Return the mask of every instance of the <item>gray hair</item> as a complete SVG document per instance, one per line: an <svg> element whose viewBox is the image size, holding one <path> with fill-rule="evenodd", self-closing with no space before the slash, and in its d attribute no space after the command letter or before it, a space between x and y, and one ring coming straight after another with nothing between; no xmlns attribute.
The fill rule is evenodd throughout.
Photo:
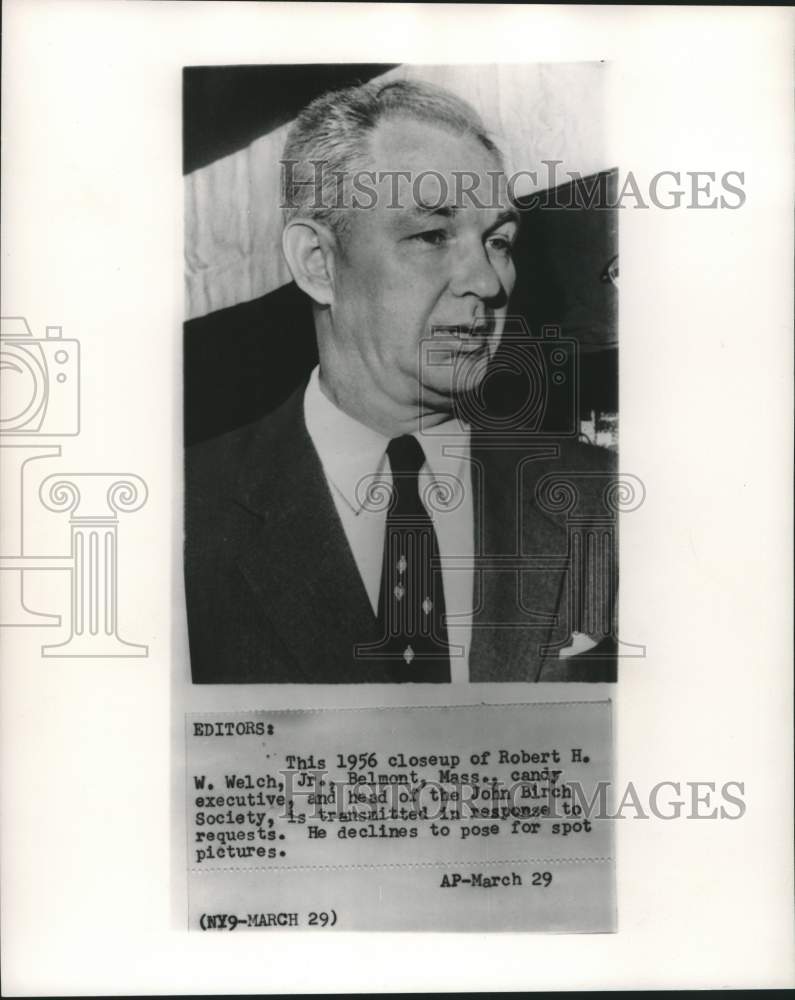
<svg viewBox="0 0 795 1000"><path fill-rule="evenodd" d="M478 141L502 163L502 153L488 135L481 119L472 106L449 91L425 82L407 81L376 81L324 93L302 110L289 129L282 159L282 207L285 224L297 217L312 218L325 222L338 235L345 230L345 206L350 204L350 185L354 171L367 169L367 137L385 119L407 118L433 124L460 135L469 135Z"/></svg>

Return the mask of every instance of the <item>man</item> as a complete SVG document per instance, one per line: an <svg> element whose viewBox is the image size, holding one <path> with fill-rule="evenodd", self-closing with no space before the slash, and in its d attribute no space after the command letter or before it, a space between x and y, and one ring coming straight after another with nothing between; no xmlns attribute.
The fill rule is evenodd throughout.
<svg viewBox="0 0 795 1000"><path fill-rule="evenodd" d="M504 432L473 435L470 413L500 343L516 274L511 254L520 218L509 197L501 156L473 109L451 94L424 84L375 82L318 98L295 120L284 151L284 254L295 282L312 300L320 363L306 384L274 413L255 424L189 450L187 463L186 578L192 670L194 682L433 683L478 681L611 680L613 583L573 588L571 538L543 490L557 475L574 469L585 477L578 489L578 514L597 519L606 463L603 451L583 445L531 441Z"/></svg>

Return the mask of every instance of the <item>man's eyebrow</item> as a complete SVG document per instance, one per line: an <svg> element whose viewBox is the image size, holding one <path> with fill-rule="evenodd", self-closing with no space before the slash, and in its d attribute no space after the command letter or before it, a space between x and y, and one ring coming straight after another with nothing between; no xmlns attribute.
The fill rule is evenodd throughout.
<svg viewBox="0 0 795 1000"><path fill-rule="evenodd" d="M501 212L497 218L488 229L487 231L491 232L507 222L513 222L518 225L520 221L520 216L518 210L512 206Z"/></svg>
<svg viewBox="0 0 795 1000"><path fill-rule="evenodd" d="M458 210L456 205L427 204L419 199L417 199L412 206L413 213L424 216L427 215L439 215L445 218L452 218Z"/></svg>
<svg viewBox="0 0 795 1000"><path fill-rule="evenodd" d="M418 199L411 205L411 214L416 217L439 216L445 219L453 219L460 210L460 206L454 204L450 205L428 204ZM499 213L495 221L488 226L486 232L490 233L502 225L512 222L518 225L520 221L519 211L515 207L510 206Z"/></svg>

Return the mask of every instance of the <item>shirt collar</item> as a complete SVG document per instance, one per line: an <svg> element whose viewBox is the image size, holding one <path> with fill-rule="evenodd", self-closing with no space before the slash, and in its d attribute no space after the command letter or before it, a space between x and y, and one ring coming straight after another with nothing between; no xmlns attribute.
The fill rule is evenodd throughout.
<svg viewBox="0 0 795 1000"><path fill-rule="evenodd" d="M307 428L328 480L354 511L358 512L364 504L367 486L376 481L391 478L386 451L390 439L363 424L338 408L322 391L319 384L319 367L315 367L310 377L304 397L304 415ZM445 474L460 474L469 454L469 428L454 417L442 424L415 434L425 453L427 466L433 476Z"/></svg>

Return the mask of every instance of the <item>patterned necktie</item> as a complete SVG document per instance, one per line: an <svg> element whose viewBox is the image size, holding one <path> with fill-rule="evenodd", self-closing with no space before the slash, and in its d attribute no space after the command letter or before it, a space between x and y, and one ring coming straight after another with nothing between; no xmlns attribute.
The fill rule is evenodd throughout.
<svg viewBox="0 0 795 1000"><path fill-rule="evenodd" d="M393 487L392 500L387 514L378 616L381 639L381 655L394 664L395 674L406 681L429 682L449 682L451 678L445 614L444 591L436 532L420 497L418 473L425 461L423 449L414 436L406 435L392 440L387 449L392 472Z"/></svg>

